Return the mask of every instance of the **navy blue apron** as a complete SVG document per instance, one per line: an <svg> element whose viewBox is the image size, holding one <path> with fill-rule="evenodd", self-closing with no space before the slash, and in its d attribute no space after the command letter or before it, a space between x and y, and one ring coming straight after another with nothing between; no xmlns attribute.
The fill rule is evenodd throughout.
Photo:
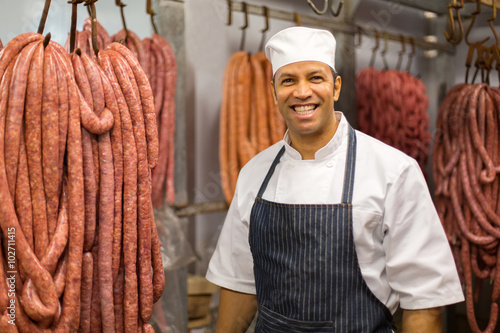
<svg viewBox="0 0 500 333"><path fill-rule="evenodd" d="M281 149L270 168L256 198L252 209L249 240L254 263L254 271L258 304L258 317L255 332L337 332L341 333L380 332L391 332L396 330L390 310L375 297L366 284L361 274L353 240L352 227L352 201L356 153L356 139L355 132L350 126L348 148L342 198L342 203L333 205L328 204L285 204L268 201L261 198L285 149Z"/></svg>

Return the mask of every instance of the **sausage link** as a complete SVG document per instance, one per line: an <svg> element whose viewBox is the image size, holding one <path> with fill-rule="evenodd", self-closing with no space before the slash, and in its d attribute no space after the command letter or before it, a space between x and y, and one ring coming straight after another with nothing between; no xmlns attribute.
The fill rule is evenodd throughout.
<svg viewBox="0 0 500 333"><path fill-rule="evenodd" d="M69 228L68 223L68 200L66 186L64 184L61 196L61 204L56 229L53 237L43 257L40 262L47 271L52 275L56 268L59 259L62 255L66 247L68 240L68 232ZM50 322L50 320L54 314L51 309L43 304L36 293L32 279L27 279L22 292L24 308L29 317L36 321Z"/></svg>
<svg viewBox="0 0 500 333"><path fill-rule="evenodd" d="M99 146L100 186L99 217L99 245L98 256L99 260L98 264L99 268L99 290L101 310L102 326L102 331L106 333L115 331L115 325L113 295L112 257L111 255L113 247L114 201L114 179L112 151L109 133L98 136Z"/></svg>
<svg viewBox="0 0 500 333"><path fill-rule="evenodd" d="M124 271L123 260L120 264L119 269L116 280L114 284L114 296L113 300L114 300L115 324L115 328L116 332L124 332L124 292L123 294L125 279L125 275Z"/></svg>
<svg viewBox="0 0 500 333"><path fill-rule="evenodd" d="M91 250L94 244L95 240L97 212L97 186L93 154L91 134L84 128L82 128L81 132L83 155L83 161L85 200L85 212L84 245L83 251L87 252ZM80 57L74 52L71 56L72 63L75 71L75 78L79 88L83 92L79 93L79 100L81 104L80 94L83 94L86 100L90 102L93 101L92 95L90 89L90 84L87 77ZM83 105L87 105L84 101Z"/></svg>
<svg viewBox="0 0 500 333"><path fill-rule="evenodd" d="M114 176L114 182L115 186L114 193L114 217L113 240L112 260L113 276L113 281L116 281L117 276L120 263L122 236L122 206L123 184L123 148L122 129L120 111L116 97L108 75L114 75L112 66L109 62L109 58L105 52L99 52L98 57L99 63L101 67L106 68L106 70L99 68L103 86L106 105L113 114L114 121L114 125L110 133L113 154ZM127 107L125 103L122 107Z"/></svg>
<svg viewBox="0 0 500 333"><path fill-rule="evenodd" d="M80 322L79 331L82 333L90 333L91 331L90 319L91 305L92 296L93 280L93 260L91 252L84 252L83 257L82 279L81 288L81 303Z"/></svg>
<svg viewBox="0 0 500 333"><path fill-rule="evenodd" d="M59 142L58 119L58 86L55 62L53 54L53 49L50 45L45 48L44 61L44 77L42 103L42 163L44 184L47 208L47 224L48 240L50 241L54 233L57 219L58 204L59 178L60 174L59 167ZM40 249L40 253L44 253L45 249ZM43 230L44 234L47 231Z"/></svg>
<svg viewBox="0 0 500 333"><path fill-rule="evenodd" d="M148 323L144 324L143 325L142 332L147 333L154 333L155 331L153 327Z"/></svg>
<svg viewBox="0 0 500 333"><path fill-rule="evenodd" d="M15 204L16 210L22 230L29 244L31 249L34 249L33 238L33 225L32 202L29 183L29 177L26 146L24 135L20 135L20 144L19 161L16 185L15 200ZM23 277L25 276L24 272L20 272Z"/></svg>
<svg viewBox="0 0 500 333"><path fill-rule="evenodd" d="M44 49L42 44L40 43L34 56L29 73L28 84L27 88L29 92L26 99L26 132L28 164L30 175L30 181L33 205L34 250L40 260L49 242L48 233L48 220L47 203L43 170L43 157L42 130L43 126L42 115L43 84L44 64Z"/></svg>
<svg viewBox="0 0 500 333"><path fill-rule="evenodd" d="M141 316L144 322L148 322L152 314L153 298L153 288L151 280L151 227L150 223L143 223L150 220L151 216L151 212L150 208L151 202L149 171L147 157L147 150L143 116L140 110L139 103L134 91L130 77L127 73L131 71L126 62L116 51L109 50L110 57L115 71L115 74L124 92L124 96L129 107L137 150L138 164L138 191L137 195L138 215L138 221L145 221L138 224L138 255L139 299Z"/></svg>
<svg viewBox="0 0 500 333"><path fill-rule="evenodd" d="M151 226L152 234L151 238L152 248L152 256L153 278L153 302L156 303L162 296L165 285L165 275L161 251L161 242L159 238L156 224L153 216L151 220Z"/></svg>
<svg viewBox="0 0 500 333"><path fill-rule="evenodd" d="M175 122L175 91L177 76L177 69L174 52L166 40L154 33L152 37L153 42L160 48L164 57L167 71L166 76L165 88L166 90L159 122L159 150L166 153L159 159L158 164L153 173L153 185L160 189L154 189L155 196L162 191L165 184L165 200L168 202L175 202L175 194L173 178L174 174L174 151L172 151L174 146ZM164 198L154 198L154 207L160 206Z"/></svg>
<svg viewBox="0 0 500 333"><path fill-rule="evenodd" d="M0 77L3 77L6 69L15 56L27 45L33 42L44 40L44 36L40 34L30 32L32 33L26 33L19 35L15 37L8 43L5 46L2 50L2 54L0 58Z"/></svg>
<svg viewBox="0 0 500 333"><path fill-rule="evenodd" d="M53 277L56 288L57 294L59 298L63 295L64 292L67 268L67 254L63 256L59 262ZM56 321L56 319L53 320Z"/></svg>
<svg viewBox="0 0 500 333"><path fill-rule="evenodd" d="M102 316L100 303L101 301L100 292L99 273L99 254L98 245L97 245L92 248L93 268L93 281L95 282L92 286L91 305L90 320L92 331L98 333L102 332ZM97 244L99 240L99 234L97 237Z"/></svg>
<svg viewBox="0 0 500 333"><path fill-rule="evenodd" d="M64 332L77 331L79 324L81 276L84 233L85 214L84 207L84 188L82 154L82 143L80 117L80 111L77 88L70 62L69 56L59 51L55 53L61 65L65 66L65 72L69 95L69 121L67 151L67 158L69 205L69 231L66 288L64 292L63 299L61 316L53 332Z"/></svg>
<svg viewBox="0 0 500 333"><path fill-rule="evenodd" d="M7 312L3 312L0 316L0 331L6 333L18 333L18 330L16 325L12 323L12 319L9 316Z"/></svg>
<svg viewBox="0 0 500 333"><path fill-rule="evenodd" d="M7 308L9 305L10 301L8 292L9 286L6 279L4 267L3 252L1 244L2 243L2 239L0 237L0 268L1 266L0 275L0 313L2 313L7 312Z"/></svg>
<svg viewBox="0 0 500 333"><path fill-rule="evenodd" d="M0 213L3 217L0 223L0 225L4 234L14 233L16 241L17 258L21 270L25 272L27 277L33 279L36 286L43 298L45 305L55 310L57 306L57 299L54 285L50 275L39 262L24 235L18 221L8 187L5 172L0 173L0 202L3 202L0 206ZM1 116L0 131L0 155L4 155L4 140L5 128L5 118ZM14 65L12 61L3 78L4 82L10 82ZM5 114L7 100L1 100L0 113ZM5 170L4 160L0 158L0 170ZM21 279L18 281L17 285L21 285Z"/></svg>
<svg viewBox="0 0 500 333"><path fill-rule="evenodd" d="M108 132L112 128L114 121L113 114L108 109L104 109L100 117L96 116L96 114L91 110L89 106L86 102L84 96L80 92L81 108L82 126L90 132L90 133L99 135Z"/></svg>
<svg viewBox="0 0 500 333"><path fill-rule="evenodd" d="M130 51L122 45L117 43L111 43L109 48L118 52L124 57L131 69L137 83L141 101L147 142L147 153L149 166L152 170L156 166L158 158L158 136L155 111L155 104L150 84L145 73L142 69L137 59L135 59Z"/></svg>
<svg viewBox="0 0 500 333"><path fill-rule="evenodd" d="M123 309L124 328L123 333L136 332L137 328L138 304L138 295L136 266L137 262L137 192L138 160L133 126L126 100L114 72L109 71L110 67L104 66L107 76L113 88L119 106L122 127L123 147L124 176L123 197L123 243L124 269L125 273ZM101 60L107 59L110 55L110 51L105 51L101 50L100 53L108 55L102 57Z"/></svg>
<svg viewBox="0 0 500 333"><path fill-rule="evenodd" d="M25 110L25 133L27 160L28 164L30 187L32 202L34 241L33 249L40 259L43 255L42 251L48 244L48 239L46 201L42 170L42 109L42 96L43 74L44 48L41 42L37 47L33 56L29 71L27 87L28 94L26 95Z"/></svg>
<svg viewBox="0 0 500 333"><path fill-rule="evenodd" d="M20 140L25 99L27 83L28 72L32 56L36 47L41 42L35 42L28 45L22 49L15 62L12 80L10 84L10 88L9 99L6 117L5 140L5 157L6 173L10 192L12 197L14 197L16 179L17 177L17 171Z"/></svg>

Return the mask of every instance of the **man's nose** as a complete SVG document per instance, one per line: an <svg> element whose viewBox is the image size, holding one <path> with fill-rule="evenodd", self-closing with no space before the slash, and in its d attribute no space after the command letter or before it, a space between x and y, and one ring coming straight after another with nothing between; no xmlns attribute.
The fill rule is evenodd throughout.
<svg viewBox="0 0 500 333"><path fill-rule="evenodd" d="M303 99L307 98L311 96L312 92L310 85L310 83L306 81L299 81L294 92L294 97L301 99Z"/></svg>

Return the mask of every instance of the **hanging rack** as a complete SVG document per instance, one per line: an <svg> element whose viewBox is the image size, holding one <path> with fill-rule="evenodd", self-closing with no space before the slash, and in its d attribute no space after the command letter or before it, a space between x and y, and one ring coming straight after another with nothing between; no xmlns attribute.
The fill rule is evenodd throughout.
<svg viewBox="0 0 500 333"><path fill-rule="evenodd" d="M368 37L375 37L375 34L373 30L368 30L353 24L324 19L320 19L316 17L301 15L301 24L305 26L312 26L326 29L354 36L358 32L359 32ZM455 49L453 46L446 43L430 42L423 39L410 36L405 36L406 39L414 38L414 45L422 49L430 50L433 49L451 54L455 54ZM296 23L296 18L294 13L268 8L268 14L270 18ZM228 0L229 12L243 12L243 7L242 2ZM252 15L263 16L263 10L262 6L247 4L247 12ZM385 35L389 41L399 42L402 35L383 31L379 32Z"/></svg>

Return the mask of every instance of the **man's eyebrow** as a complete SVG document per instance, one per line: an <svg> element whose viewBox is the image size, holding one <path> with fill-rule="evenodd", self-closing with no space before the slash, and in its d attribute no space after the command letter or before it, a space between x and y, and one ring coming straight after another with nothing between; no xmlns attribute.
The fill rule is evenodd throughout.
<svg viewBox="0 0 500 333"><path fill-rule="evenodd" d="M309 76L313 75L320 74L324 75L325 74L323 70L316 70L314 71L313 71L308 74Z"/></svg>
<svg viewBox="0 0 500 333"><path fill-rule="evenodd" d="M285 73L280 73L278 77L277 78L278 80L283 78L286 77L292 77L296 76L290 73L284 72Z"/></svg>

